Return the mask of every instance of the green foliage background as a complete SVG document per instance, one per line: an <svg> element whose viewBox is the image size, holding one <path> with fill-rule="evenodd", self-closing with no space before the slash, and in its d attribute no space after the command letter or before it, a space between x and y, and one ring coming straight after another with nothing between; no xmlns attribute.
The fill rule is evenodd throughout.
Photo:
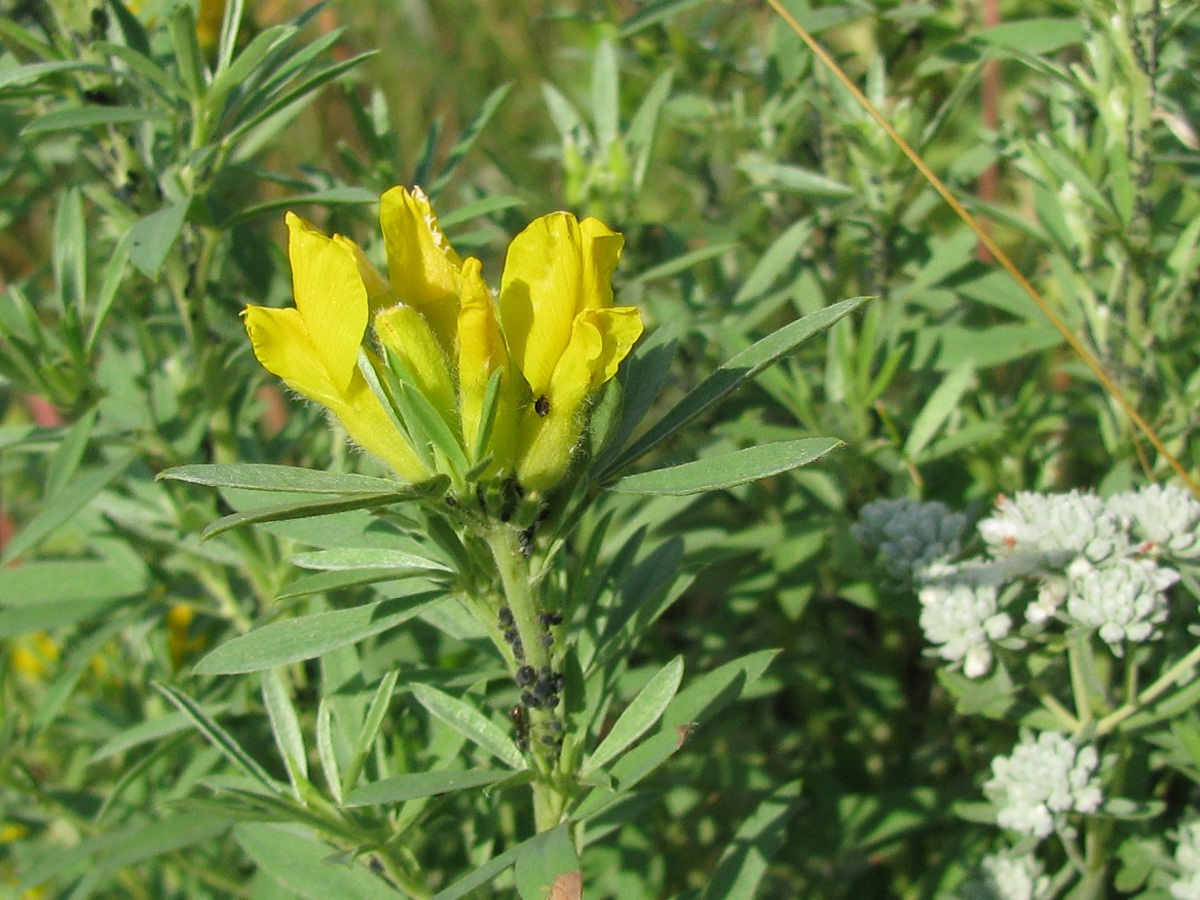
<svg viewBox="0 0 1200 900"><path fill-rule="evenodd" d="M381 596L370 586L276 601L297 576L293 553L372 538L365 512L317 535L311 523L282 523L199 542L203 527L251 500L154 477L169 466L240 461L379 472L344 446L317 409L286 395L252 357L237 313L245 305L290 302L281 213L289 207L376 250L373 198L395 183L425 185L459 251L479 255L494 284L508 238L536 216L558 208L597 216L627 236L616 296L643 309L652 348L678 341L650 422L752 341L845 297L879 298L779 362L642 462L660 466L777 440L833 435L846 446L813 466L703 497L615 497L582 525L575 583L592 589L599 623L620 602L659 604L610 686L615 714L676 655L691 678L770 650L735 702L682 728L671 761L590 822L583 862L590 897L840 897L953 895L995 838L995 829L965 827L956 805L976 801L991 758L1012 746L1017 724L962 715L924 657L915 601L873 575L848 531L862 505L880 497L918 496L979 513L1000 491L1122 488L1167 474L1025 296L978 252L973 236L766 6L742 3L331 3L319 9L249 0L236 55L279 43L218 90L195 87L222 49L166 0L140 9L64 0L46 5L7 2L0 30L1 375L0 483L7 568L0 572L3 722L0 737L0 885L33 897L311 897L286 862L315 853L300 832L265 824L288 815L218 802L250 776L197 734L170 692L195 698L273 779L285 780L278 711L265 710L260 677L194 671L206 651L263 622L358 607ZM984 28L976 3L787 3L976 212L1194 474L1200 409L1200 334L1193 314L1200 267L1199 17L1193 4L1007 1L1000 26ZM514 700L469 625L443 610L287 668L285 694L305 736L329 716L353 738L386 672L472 698L498 723ZM389 827L431 896L529 833L523 797L467 791L395 810L365 811L326 851L356 855L373 829ZM373 773L422 771L473 752L402 687L363 765ZM1171 762L1147 760L1146 792L1176 813L1194 800L1195 745L1182 740ZM999 69L998 125L987 127L979 95L988 60ZM998 179L994 197L976 191L989 168ZM1159 840L1163 826L1148 824L1137 839ZM510 877L477 896L514 890ZM328 763L308 739L312 768ZM271 31L301 15L297 32Z"/></svg>

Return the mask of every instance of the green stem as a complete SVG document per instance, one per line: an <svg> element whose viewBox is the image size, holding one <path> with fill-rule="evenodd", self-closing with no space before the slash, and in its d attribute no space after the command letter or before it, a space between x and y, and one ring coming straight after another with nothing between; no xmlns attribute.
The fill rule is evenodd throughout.
<svg viewBox="0 0 1200 900"><path fill-rule="evenodd" d="M508 607L524 651L524 663L538 673L551 665L550 652L541 643L544 628L539 621L539 608L530 576L528 560L521 547L519 530L511 525L499 525L487 529L483 535L492 553ZM532 783L536 830L540 833L556 827L562 820L567 798L558 783L558 749L556 745L544 743L540 738L551 733L550 724L559 720L551 711L539 706L528 708L530 735L529 750L537 776Z"/></svg>
<svg viewBox="0 0 1200 900"><path fill-rule="evenodd" d="M1089 651L1087 637L1076 637L1070 639L1068 645L1068 657L1073 697L1079 729L1083 729L1093 721L1093 715L1083 670L1083 654Z"/></svg>
<svg viewBox="0 0 1200 900"><path fill-rule="evenodd" d="M1199 644L1170 668L1136 697L1099 721L1096 727L1096 736L1102 736L1114 730L1125 720L1147 706L1180 680L1187 673L1200 663L1200 646Z"/></svg>

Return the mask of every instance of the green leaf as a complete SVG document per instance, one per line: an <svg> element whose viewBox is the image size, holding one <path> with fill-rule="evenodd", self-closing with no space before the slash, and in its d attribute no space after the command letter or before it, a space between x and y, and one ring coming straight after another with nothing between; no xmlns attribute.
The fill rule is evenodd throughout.
<svg viewBox="0 0 1200 900"><path fill-rule="evenodd" d="M75 473L82 459L98 414L98 408L93 408L86 413L73 425L67 430L62 442L51 456L48 468L44 497L50 502L59 495L69 480Z"/></svg>
<svg viewBox="0 0 1200 900"><path fill-rule="evenodd" d="M230 734L223 729L197 702L172 686L154 682L153 686L192 721L197 730L235 766L249 777L259 782L272 794L279 794L279 787L265 770L260 766Z"/></svg>
<svg viewBox="0 0 1200 900"><path fill-rule="evenodd" d="M329 695L321 698L317 710L315 734L318 757L326 783L336 803L341 804L343 798L341 785L343 781L334 746L333 725L333 714Z"/></svg>
<svg viewBox="0 0 1200 900"><path fill-rule="evenodd" d="M944 377L916 417L904 446L904 458L913 462L919 462L924 451L957 407L959 402L968 389L975 383L975 367L969 360L962 363Z"/></svg>
<svg viewBox="0 0 1200 900"><path fill-rule="evenodd" d="M261 687L263 699L277 747L283 760L296 796L300 797L300 784L308 781L307 755L299 722L288 688L279 672L275 670L264 670L261 677L262 681Z"/></svg>
<svg viewBox="0 0 1200 900"><path fill-rule="evenodd" d="M216 648L196 664L195 671L202 674L244 674L317 657L336 649L353 644L402 624L445 599L444 595L427 592L412 596L377 602L349 609L326 612L275 622L235 638Z"/></svg>
<svg viewBox="0 0 1200 900"><path fill-rule="evenodd" d="M130 239L128 231L119 241L103 271L100 290L97 298L89 332L85 345L85 355L91 356L100 333L111 312L112 307L125 276L130 256Z"/></svg>
<svg viewBox="0 0 1200 900"><path fill-rule="evenodd" d="M106 73L108 70L101 66L77 61L52 61L50 62L34 63L15 67L0 71L0 89L11 85L39 79L46 75L69 71Z"/></svg>
<svg viewBox="0 0 1200 900"><path fill-rule="evenodd" d="M21 130L21 134L27 136L64 131L85 129L101 126L132 123L167 118L167 112L160 110L138 107L108 106L85 106L59 109L40 115Z"/></svg>
<svg viewBox="0 0 1200 900"><path fill-rule="evenodd" d="M403 484L392 480L351 473L337 473L279 465L248 464L188 465L168 469L159 474L158 479L176 480L205 485L269 491L349 495L358 494L377 494L389 492L425 493L428 488Z"/></svg>
<svg viewBox="0 0 1200 900"><path fill-rule="evenodd" d="M171 23L171 34L179 76L190 97L197 101L205 95L207 85L203 55L197 39L195 14L189 4L180 4L175 10Z"/></svg>
<svg viewBox="0 0 1200 900"><path fill-rule="evenodd" d="M353 862L348 865L331 864L328 860L337 853L335 847L300 833L290 826L263 824L239 824L233 829L236 840L260 869L297 897L309 900L399 900L405 896L371 873L364 862Z"/></svg>
<svg viewBox="0 0 1200 900"><path fill-rule="evenodd" d="M238 224L261 215L283 209L291 209L303 205L363 205L378 202L378 196L373 192L363 188L343 186L303 194L269 200L243 208L224 220L222 224L226 227Z"/></svg>
<svg viewBox="0 0 1200 900"><path fill-rule="evenodd" d="M702 900L751 900L758 895L758 889L772 857L777 853L785 838L788 821L796 811L801 791L801 782L793 781L780 787L764 800L737 830L733 841L726 849L705 888Z"/></svg>
<svg viewBox="0 0 1200 900"><path fill-rule="evenodd" d="M157 277L186 220L191 201L190 197L167 206L136 221L129 232L130 262L143 274L152 279Z"/></svg>
<svg viewBox="0 0 1200 900"><path fill-rule="evenodd" d="M398 803L413 799L475 788L495 783L510 777L512 773L506 770L473 769L420 772L400 775L365 785L355 790L346 797L343 805L350 807L377 806Z"/></svg>
<svg viewBox="0 0 1200 900"><path fill-rule="evenodd" d="M567 883L577 883L582 889L582 871L579 856L569 832L569 824L565 823L537 835L524 846L516 860L514 878L521 900L544 900L557 895L552 891L555 885L561 878ZM583 895L567 893L567 897Z"/></svg>
<svg viewBox="0 0 1200 900"><path fill-rule="evenodd" d="M60 201L54 223L53 271L63 310L69 316L75 315L81 320L87 296L87 229L81 195L77 188L72 187L66 191Z"/></svg>
<svg viewBox="0 0 1200 900"><path fill-rule="evenodd" d="M133 596L146 590L148 585L146 569L132 560L122 557L102 561L73 559L36 561L9 568L0 569L0 605L8 607L27 607L53 603L64 599L84 603L113 600ZM70 585L69 597L64 597L64 585Z"/></svg>
<svg viewBox="0 0 1200 900"><path fill-rule="evenodd" d="M737 306L760 298L770 290L789 269L793 267L803 246L811 239L813 232L813 222L806 218L797 221L776 238L764 252L733 299L733 305Z"/></svg>
<svg viewBox="0 0 1200 900"><path fill-rule="evenodd" d="M671 467L663 468L625 477L611 486L614 491L633 493L684 495L729 488L775 475L810 463L843 444L836 438L811 438L762 445Z"/></svg>
<svg viewBox="0 0 1200 900"><path fill-rule="evenodd" d="M129 452L120 456L101 469L89 471L77 477L38 513L7 546L0 558L0 565L5 565L32 548L67 522L131 464L136 454Z"/></svg>
<svg viewBox="0 0 1200 900"><path fill-rule="evenodd" d="M585 763L582 772L583 776L603 767L633 743L658 722L678 690L683 674L684 667L682 658L677 656L653 676L618 719L604 739Z"/></svg>
<svg viewBox="0 0 1200 900"><path fill-rule="evenodd" d="M741 246L735 242L727 242L706 246L693 250L658 265L645 270L630 280L630 284L644 284L655 280L672 276L688 269L702 262L722 255Z"/></svg>
<svg viewBox="0 0 1200 900"><path fill-rule="evenodd" d="M428 712L511 767L519 769L525 767L525 760L519 749L506 732L471 705L428 685L415 684L412 689L414 696Z"/></svg>
<svg viewBox="0 0 1200 900"><path fill-rule="evenodd" d="M1085 25L1079 18L1051 18L1047 17L1008 22L982 29L971 36L971 41L1004 50L1013 51L1023 56L1042 56L1081 42L1085 34Z"/></svg>
<svg viewBox="0 0 1200 900"><path fill-rule="evenodd" d="M95 598L83 601L70 596L68 598L31 606L0 609L0 638L42 630L49 630L76 623L100 614L121 601L116 598Z"/></svg>
<svg viewBox="0 0 1200 900"><path fill-rule="evenodd" d="M798 166L747 159L738 165L747 174L760 190L778 190L794 192L813 200L847 200L859 195L854 187Z"/></svg>
<svg viewBox="0 0 1200 900"><path fill-rule="evenodd" d="M606 149L619 137L619 81L617 51L611 40L600 40L594 54L591 86L592 116L596 141L599 148Z"/></svg>
<svg viewBox="0 0 1200 900"><path fill-rule="evenodd" d="M678 12L701 4L705 0L658 0L648 4L623 22L620 28L621 37L627 37L652 25Z"/></svg>
<svg viewBox="0 0 1200 900"><path fill-rule="evenodd" d="M939 370L949 371L965 364L981 370L1035 354L1062 345L1064 337L1051 325L1039 324L1003 324L980 329L946 325L941 327L938 333L939 349L936 366Z"/></svg>
<svg viewBox="0 0 1200 900"><path fill-rule="evenodd" d="M455 882L434 896L431 900L457 900L468 895L477 888L487 883L513 865L524 848L536 841L536 836L493 858L468 875Z"/></svg>
<svg viewBox="0 0 1200 900"><path fill-rule="evenodd" d="M202 534L202 539L209 539L224 532L253 524L284 521L300 518L310 518L361 509L377 508L414 499L418 495L410 491L393 491L388 493L370 494L359 494L322 501L309 501L258 508L224 517L206 527Z"/></svg>
<svg viewBox="0 0 1200 900"><path fill-rule="evenodd" d="M423 576L425 571L383 569L379 570L367 569L357 569L346 571L337 570L299 577L281 589L274 597L278 600L286 600L345 588L358 585L380 584L379 591L386 593L390 588L385 582L394 582L397 588L401 587L400 580Z"/></svg>
<svg viewBox="0 0 1200 900"><path fill-rule="evenodd" d="M446 572L450 569L443 563L402 551L373 548L324 550L298 554L290 559L293 564L302 568L335 571L366 569L390 569L398 573L421 572Z"/></svg>
<svg viewBox="0 0 1200 900"><path fill-rule="evenodd" d="M735 356L722 365L649 429L597 477L602 479L621 470L644 455L742 384L811 337L827 328L868 301L868 297L857 297L829 306L781 328Z"/></svg>
<svg viewBox="0 0 1200 900"><path fill-rule="evenodd" d="M449 182L457 168L476 143L485 128L507 96L513 85L509 82L494 89L484 101L479 110L465 128L447 156L441 173L432 184L429 193L429 197L437 197ZM438 220L444 229L450 226L443 220ZM510 200L516 198L499 198L503 200Z"/></svg>
<svg viewBox="0 0 1200 900"><path fill-rule="evenodd" d="M363 764L379 732L393 696L400 674L399 669L393 669L383 677L374 695L355 744L354 754L343 778L342 795L352 791L356 783Z"/></svg>

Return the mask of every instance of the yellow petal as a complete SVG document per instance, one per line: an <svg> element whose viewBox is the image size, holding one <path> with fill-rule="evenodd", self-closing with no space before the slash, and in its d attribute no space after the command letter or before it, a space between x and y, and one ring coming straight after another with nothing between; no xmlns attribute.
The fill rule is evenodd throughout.
<svg viewBox="0 0 1200 900"><path fill-rule="evenodd" d="M452 352L457 322L461 262L439 225L426 196L418 187L411 193L403 187L394 187L381 196L380 221L386 245L390 280L397 300L422 312L447 354Z"/></svg>
<svg viewBox="0 0 1200 900"><path fill-rule="evenodd" d="M580 225L584 280L581 307L591 309L604 309L612 306L613 296L611 281L620 257L624 242L623 236L612 230L595 218L586 218Z"/></svg>
<svg viewBox="0 0 1200 900"><path fill-rule="evenodd" d="M367 292L369 311L373 313L395 303L390 284L369 259L359 245L349 238L336 234L331 238L350 253L355 261Z"/></svg>
<svg viewBox="0 0 1200 900"><path fill-rule="evenodd" d="M368 309L367 292L352 253L296 215L288 213L286 218L289 231L289 254L292 270L295 302L314 350L321 361L328 377L339 391L344 391L357 367L357 360L367 322Z"/></svg>
<svg viewBox="0 0 1200 900"><path fill-rule="evenodd" d="M510 354L529 384L535 398L546 393L555 366L570 341L572 324L581 304L584 259L579 224L573 215L560 212L538 218L512 240L507 253L500 294L500 315Z"/></svg>
<svg viewBox="0 0 1200 900"><path fill-rule="evenodd" d="M493 456L492 473L511 467L515 450L516 414L517 402L515 378L509 370L509 359L490 293L482 278L481 263L470 257L464 262L461 301L458 323L458 367L460 398L460 412L465 446L470 450L476 446L487 387L494 371L501 370L501 383L496 412L488 448Z"/></svg>
<svg viewBox="0 0 1200 900"><path fill-rule="evenodd" d="M452 429L457 430L457 420L454 384L446 357L430 326L420 312L413 308L401 304L382 311L375 316L374 327L381 342L395 351L411 374L417 387L438 411Z"/></svg>
<svg viewBox="0 0 1200 900"><path fill-rule="evenodd" d="M243 312L244 321L256 357L267 370L282 379L294 390L308 398L328 406L340 400L343 393L331 379L315 348L299 311L293 308L275 309L249 305Z"/></svg>
<svg viewBox="0 0 1200 900"><path fill-rule="evenodd" d="M619 366L643 332L643 325L638 308L625 306L598 309L590 314L591 320L596 326L603 340L603 349L595 361L591 376L591 388L595 389L615 376Z"/></svg>

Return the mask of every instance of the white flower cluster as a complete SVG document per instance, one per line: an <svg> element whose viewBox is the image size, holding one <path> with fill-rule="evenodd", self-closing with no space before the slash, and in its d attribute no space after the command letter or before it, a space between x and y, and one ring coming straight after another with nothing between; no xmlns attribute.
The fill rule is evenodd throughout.
<svg viewBox="0 0 1200 900"><path fill-rule="evenodd" d="M1169 889L1171 896L1179 900L1200 900L1200 819L1191 822L1180 828L1174 858L1182 876L1171 884Z"/></svg>
<svg viewBox="0 0 1200 900"><path fill-rule="evenodd" d="M1167 618L1167 599L1163 592L1180 578L1173 570L1161 568L1150 559L1121 559L1100 569L1086 564L1072 567L1066 611L1068 617L1079 624L1097 629L1099 635L1117 656L1123 655L1123 642L1142 643L1160 635L1157 626Z"/></svg>
<svg viewBox="0 0 1200 900"><path fill-rule="evenodd" d="M952 512L943 504L935 501L925 502L908 499L886 499L871 502L862 508L858 521L852 528L852 534L863 544L877 548L881 565L891 574L907 581L916 571L959 553L960 539L967 522L966 515Z"/></svg>
<svg viewBox="0 0 1200 900"><path fill-rule="evenodd" d="M990 671L993 655L990 643L1008 635L1012 627L1011 616L998 610L998 595L996 586L988 582L975 583L965 578L956 578L957 570L948 569L944 578L935 578L933 570L927 570L927 582L918 593L921 606L919 623L927 640L936 647L937 654L943 659L956 663L961 661L964 674L971 678L978 678Z"/></svg>
<svg viewBox="0 0 1200 900"><path fill-rule="evenodd" d="M1043 873L1043 867L1033 854L999 853L984 857L981 866L986 895L997 900L1042 900L1051 894L1051 879Z"/></svg>
<svg viewBox="0 0 1200 900"><path fill-rule="evenodd" d="M1025 621L1036 629L1056 619L1094 630L1116 656L1124 655L1125 645L1157 639L1168 612L1167 591L1181 576L1162 562L1174 558L1187 567L1200 560L1200 502L1182 488L1153 486L1115 495L1108 500L1077 491L1053 496L1027 492L1000 498L993 514L979 523L978 530L988 550L988 558L956 564L928 563L911 571L913 579L920 584L921 626L939 656L958 665L973 679L991 670L994 642L1008 636L1015 625L1005 605L1023 593L1019 583L1031 584L1037 591L1024 610ZM948 514L940 504L916 504L911 501L887 501L867 506L855 533L903 553L901 542L893 535L890 545L883 537L888 522L914 517L913 507L938 507L928 514L946 523ZM958 531L951 541L937 545L931 540L921 546L957 549ZM936 553L913 554L909 558L932 558ZM923 533L947 535L931 526ZM1006 591L1000 590L1010 582L1018 583Z"/></svg>
<svg viewBox="0 0 1200 900"><path fill-rule="evenodd" d="M1136 537L1153 545L1152 550L1157 550L1181 560L1192 560L1200 558L1200 502L1189 491L1174 485L1163 486L1152 485L1136 491L1121 492L1108 499L1106 506L1109 511L1129 521Z"/></svg>
<svg viewBox="0 0 1200 900"><path fill-rule="evenodd" d="M1002 496L997 500L995 513L978 524L978 530L994 559L1006 561L1015 574L1032 572L1046 568L1061 568L1080 555L1095 564L1124 552L1129 544L1128 530L1123 518L1106 510L1104 501L1094 494L1073 491L1066 494L1046 494L1020 492L1011 498Z"/></svg>
<svg viewBox="0 0 1200 900"><path fill-rule="evenodd" d="M1090 746L1078 747L1063 735L1053 732L1043 732L1035 739L1029 734L1024 735L1009 757L996 757L992 763L992 777L984 784L984 791L999 807L997 821L1000 826L1041 839L1063 826L1068 812L1093 813L1101 806L1102 794L1095 774L1099 761L1096 750Z"/></svg>

